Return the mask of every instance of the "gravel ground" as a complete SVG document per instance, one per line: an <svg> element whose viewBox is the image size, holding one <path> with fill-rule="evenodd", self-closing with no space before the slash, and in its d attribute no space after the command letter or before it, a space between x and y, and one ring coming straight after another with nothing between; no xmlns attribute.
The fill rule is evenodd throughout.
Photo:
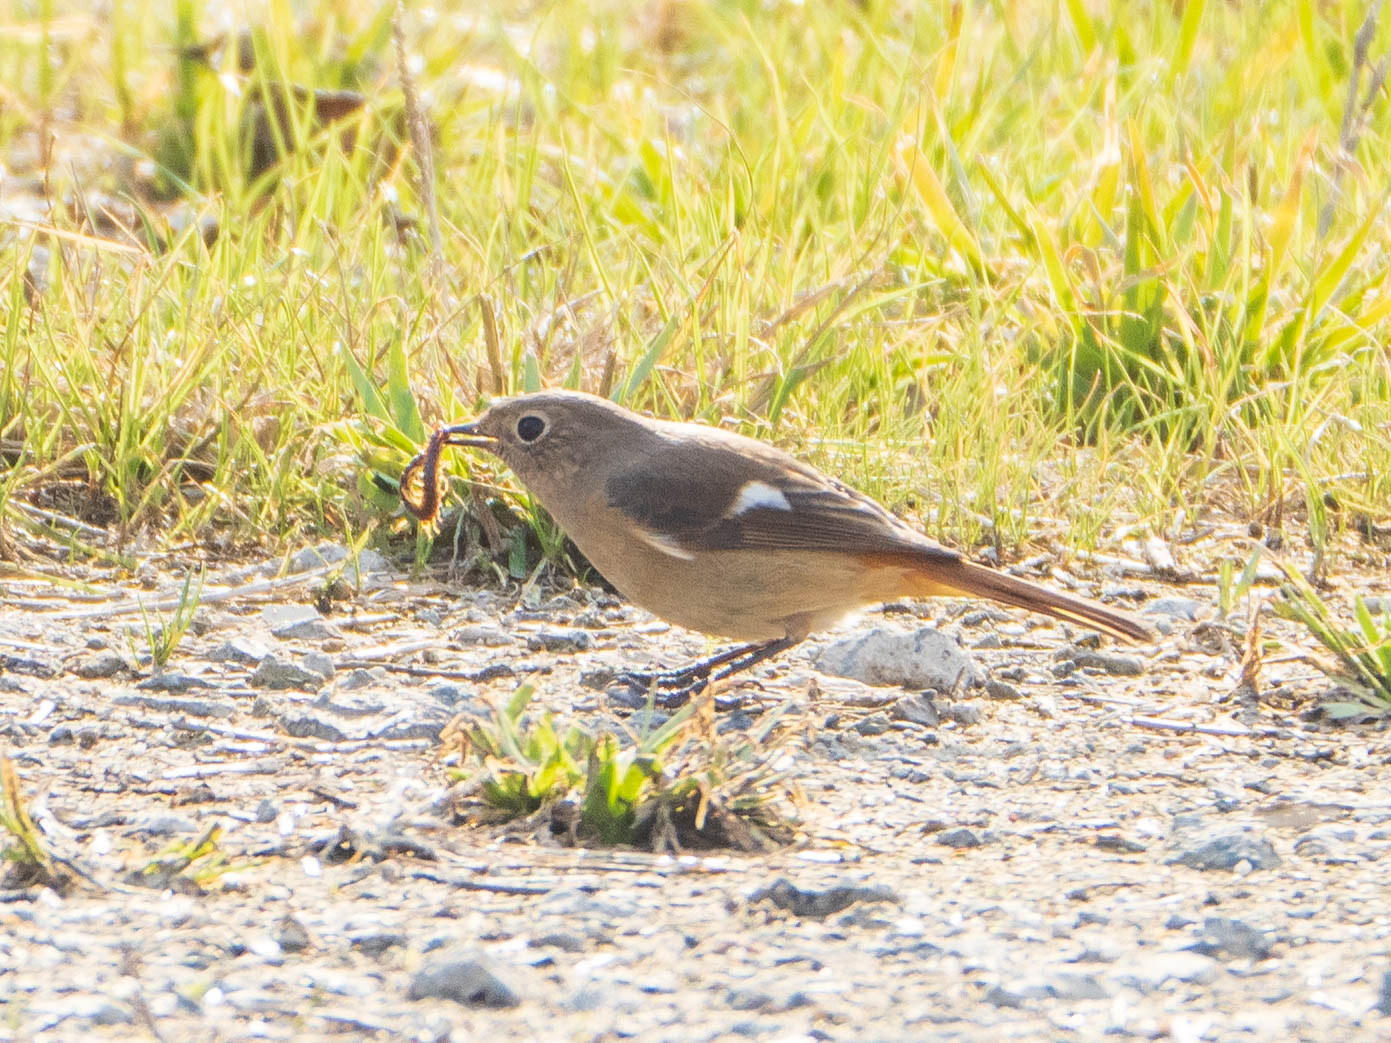
<svg viewBox="0 0 1391 1043"><path fill-rule="evenodd" d="M848 626L908 632L933 620L964 645L991 685L932 699L819 674L811 664L836 635L824 635L753 673L736 729L765 705L791 703L780 756L797 787L797 841L770 855L563 848L547 828L459 825L436 810L447 781L436 738L454 715L481 712L530 675L550 710L595 725L616 712L581 674L702 654L706 644L593 591L509 598L376 570L326 617L312 607L323 571L306 555L278 582L249 567L210 579L193 630L160 678L137 662L145 627L129 605L177 588L169 577L146 573L146 590L107 590L108 601L64 599L50 583L4 580L0 625L0 738L49 847L83 874L63 896L42 887L0 889L0 1039L480 1038L551 1039L1360 1039L1391 1038L1391 914L1384 893L1391 834L1384 731L1309 722L1303 712L1327 684L1293 656L1266 657L1257 700L1239 690L1242 638L1211 619L1211 585L1170 586L1114 560L1096 590L1135 594L1167 635L1138 651L1077 647L1063 628L972 605L897 606ZM214 847L197 872L157 864L202 839ZM1295 649L1309 640L1267 623Z"/></svg>

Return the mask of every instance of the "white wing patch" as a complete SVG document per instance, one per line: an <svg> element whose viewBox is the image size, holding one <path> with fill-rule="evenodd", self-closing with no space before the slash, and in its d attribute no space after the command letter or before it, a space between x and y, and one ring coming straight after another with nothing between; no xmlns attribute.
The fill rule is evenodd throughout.
<svg viewBox="0 0 1391 1043"><path fill-rule="evenodd" d="M785 495L779 490L765 482L754 480L743 485L725 516L732 518L754 509L772 509L791 511L792 507Z"/></svg>
<svg viewBox="0 0 1391 1043"><path fill-rule="evenodd" d="M655 532L640 526L636 526L635 531L639 538L649 545L667 555L683 560L693 560L696 555L680 546L672 536Z"/></svg>

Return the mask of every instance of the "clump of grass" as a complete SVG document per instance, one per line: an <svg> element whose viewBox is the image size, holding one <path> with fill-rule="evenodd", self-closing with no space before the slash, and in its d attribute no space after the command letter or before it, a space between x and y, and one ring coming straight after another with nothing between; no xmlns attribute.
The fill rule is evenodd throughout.
<svg viewBox="0 0 1391 1043"><path fill-rule="evenodd" d="M173 843L148 863L128 875L128 882L141 886L157 889L171 888L189 894L202 894L222 875L233 868L227 855L219 846L224 827L214 821L191 841Z"/></svg>
<svg viewBox="0 0 1391 1043"><path fill-rule="evenodd" d="M726 846L752 851L768 849L789 838L792 830L776 804L784 777L772 768L763 744L778 723L776 713L751 732L734 738L717 736L705 708L692 703L657 726L621 736L573 725L561 730L550 713L527 714L536 690L526 683L486 720L459 720L447 730L443 742L457 746L465 765L453 773L467 783L464 792L479 799L488 817L508 820L542 813L551 816L552 828L578 843L645 846L657 850Z"/></svg>
<svg viewBox="0 0 1391 1043"><path fill-rule="evenodd" d="M1355 598L1353 626L1337 620L1312 585L1291 569L1289 579L1273 607L1278 615L1300 622L1334 656L1332 660L1313 658L1315 665L1338 685L1338 691L1346 696L1326 702L1322 708L1334 719L1391 716L1391 610L1384 610L1379 621L1361 596Z"/></svg>
<svg viewBox="0 0 1391 1043"><path fill-rule="evenodd" d="M72 877L48 850L20 792L18 775L13 763L4 753L0 751L0 828L10 837L10 842L0 853L0 859L10 865L3 884L7 887L45 886L64 892L72 881Z"/></svg>
<svg viewBox="0 0 1391 1043"><path fill-rule="evenodd" d="M147 611L141 602L140 610L150 657L153 668L156 672L163 670L168 664L190 628L200 601L205 575L201 567L197 570L187 569L181 589L179 599L169 619L160 619Z"/></svg>

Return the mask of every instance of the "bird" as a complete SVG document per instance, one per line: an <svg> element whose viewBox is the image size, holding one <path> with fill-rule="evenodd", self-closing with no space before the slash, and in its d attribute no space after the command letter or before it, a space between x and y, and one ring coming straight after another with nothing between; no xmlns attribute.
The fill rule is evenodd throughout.
<svg viewBox="0 0 1391 1043"><path fill-rule="evenodd" d="M406 508L424 521L437 513L439 456L444 445L482 449L501 459L592 564L628 600L669 623L739 644L685 668L622 675L632 685L661 692L663 705L678 705L700 688L778 654L843 618L877 603L933 596L981 597L1093 628L1132 643L1153 639L1148 625L1127 613L981 565L926 537L870 497L770 444L710 425L649 418L602 397L576 391L550 390L497 399L473 422L438 427L425 450L407 466L400 484Z"/></svg>

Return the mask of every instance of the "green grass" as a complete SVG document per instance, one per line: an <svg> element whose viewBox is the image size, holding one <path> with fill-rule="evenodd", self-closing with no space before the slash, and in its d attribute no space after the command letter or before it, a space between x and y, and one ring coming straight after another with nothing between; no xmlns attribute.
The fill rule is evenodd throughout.
<svg viewBox="0 0 1391 1043"><path fill-rule="evenodd" d="M57 510L100 519L124 539L144 532L221 547L404 525L370 471L397 474L430 422L467 416L488 394L550 385L583 386L662 414L725 422L792 448L918 518L934 536L1014 553L1041 528L1080 550L1140 527L1163 533L1214 515L1279 521L1283 504L1338 504L1311 529L1319 549L1336 530L1386 518L1391 497L1391 301L1384 185L1391 183L1385 92L1347 121L1363 7L1349 3L1090 5L1082 3L955 4L686 2L438 5L404 27L433 134L442 249L436 268L400 120L401 96L384 5L270 2L248 28L257 69L240 83L188 49L220 31L217 6L116 4L100 19L84 5L0 5L0 143L9 170L4 211L39 215L37 222L0 221L0 453L0 547L70 538L14 503L40 495ZM291 151L265 175L249 171L250 100L284 83L364 92L353 146L298 105L274 137ZM1391 27L1372 26L1365 66L1391 47ZM129 236L103 224L101 206L128 212Z"/></svg>

